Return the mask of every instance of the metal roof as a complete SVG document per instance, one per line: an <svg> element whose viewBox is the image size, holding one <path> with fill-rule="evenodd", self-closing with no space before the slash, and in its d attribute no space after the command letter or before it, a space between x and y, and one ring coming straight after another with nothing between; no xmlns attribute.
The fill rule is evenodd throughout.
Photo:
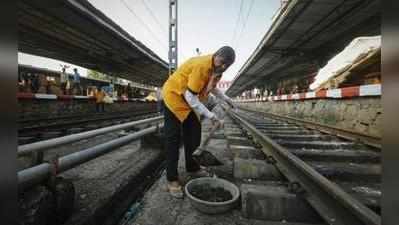
<svg viewBox="0 0 399 225"><path fill-rule="evenodd" d="M284 77L303 76L316 71L322 66L327 63L329 59L340 51L351 41L356 37L362 36L377 35L381 33L380 28L381 19L380 0L290 0L280 12L256 49L240 70L234 79L232 84L226 93L231 96L237 96L242 92L256 87L260 87L272 79Z"/></svg>
<svg viewBox="0 0 399 225"><path fill-rule="evenodd" d="M22 0L18 2L18 21L19 43L19 51L40 56L47 57L64 61L101 72L117 76L140 83L159 86L168 78L168 64L153 52L130 35L101 12L94 7L86 0Z"/></svg>

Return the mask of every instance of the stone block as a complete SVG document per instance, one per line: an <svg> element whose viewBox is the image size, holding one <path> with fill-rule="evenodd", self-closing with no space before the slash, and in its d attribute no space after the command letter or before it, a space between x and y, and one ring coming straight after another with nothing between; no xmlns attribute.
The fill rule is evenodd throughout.
<svg viewBox="0 0 399 225"><path fill-rule="evenodd" d="M234 149L232 152L234 157L240 158L243 159L250 159L265 160L266 158L265 154L260 150L256 149Z"/></svg>
<svg viewBox="0 0 399 225"><path fill-rule="evenodd" d="M229 144L234 145L251 145L254 143L246 137L244 136L228 136L227 139L229 142Z"/></svg>
<svg viewBox="0 0 399 225"><path fill-rule="evenodd" d="M242 215L247 218L274 221L300 222L307 223L319 223L321 220L316 211L301 197L295 194L288 192L286 187L281 185L262 185L244 184L240 186L241 194L242 208L241 206Z"/></svg>
<svg viewBox="0 0 399 225"><path fill-rule="evenodd" d="M270 164L263 160L250 159L246 159L234 158L233 173L235 178L240 179L248 179L271 180L281 180L282 178L281 174L280 173L276 168L274 165Z"/></svg>

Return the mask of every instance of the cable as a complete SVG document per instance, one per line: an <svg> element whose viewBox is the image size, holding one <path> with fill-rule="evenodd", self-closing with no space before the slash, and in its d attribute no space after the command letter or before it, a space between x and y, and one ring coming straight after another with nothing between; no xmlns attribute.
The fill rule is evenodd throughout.
<svg viewBox="0 0 399 225"><path fill-rule="evenodd" d="M141 19L127 4L124 0L120 0L122 3L137 19L147 30L162 46L163 47L167 50L168 50L168 47L165 45L164 44L155 34Z"/></svg>
<svg viewBox="0 0 399 225"><path fill-rule="evenodd" d="M141 19L127 4L124 0L120 0L125 6L139 21L147 30L148 32L152 34L157 41L168 51L169 51L169 49L155 34ZM149 7L145 2L146 1L142 0L145 7L149 12L157 24L162 30L162 26L158 19L155 16L155 15ZM183 57L183 58L187 58L183 52L181 50L180 52ZM166 34L167 32L163 30Z"/></svg>
<svg viewBox="0 0 399 225"><path fill-rule="evenodd" d="M149 12L157 24L165 34L169 35L168 34L168 33L164 28L156 17L152 10L151 9L145 1L146 0L142 0L143 3L145 7ZM181 55L185 58L187 58L183 52L181 50Z"/></svg>
<svg viewBox="0 0 399 225"><path fill-rule="evenodd" d="M239 41L242 35L244 30L245 30L246 24L248 20L249 16L253 6L254 0L251 0L250 6L248 11L246 17L243 22L243 26L240 33L239 34L236 40L236 44L238 45L239 43ZM234 42L233 45L234 47ZM238 48L238 46L236 47Z"/></svg>
<svg viewBox="0 0 399 225"><path fill-rule="evenodd" d="M237 31L238 26L242 12L243 0L240 1L240 6L238 15L234 31L233 36L231 42L232 45L234 43L232 42L236 39L235 38Z"/></svg>
<svg viewBox="0 0 399 225"><path fill-rule="evenodd" d="M147 4L145 1L146 0L142 0L143 3L145 7L150 14L151 16L157 24L161 29L161 30L167 34L167 32L165 28L164 28L156 17L152 10L151 9Z"/></svg>

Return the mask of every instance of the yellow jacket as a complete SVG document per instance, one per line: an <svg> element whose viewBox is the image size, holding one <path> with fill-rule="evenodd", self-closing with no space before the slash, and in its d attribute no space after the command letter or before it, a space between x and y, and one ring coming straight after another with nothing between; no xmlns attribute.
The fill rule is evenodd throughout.
<svg viewBox="0 0 399 225"><path fill-rule="evenodd" d="M191 111L192 110L187 103L184 98L184 94L187 89L195 93L199 93L199 98L202 102L204 100L208 97L208 93L204 93L211 74L213 65L212 60L212 55L207 55L203 56L195 57L189 59L176 70L168 79L164 84L162 90L162 94L165 104L168 108L181 122L184 121Z"/></svg>
<svg viewBox="0 0 399 225"><path fill-rule="evenodd" d="M97 90L95 94L96 102L96 103L100 103L104 102L105 93L101 90Z"/></svg>

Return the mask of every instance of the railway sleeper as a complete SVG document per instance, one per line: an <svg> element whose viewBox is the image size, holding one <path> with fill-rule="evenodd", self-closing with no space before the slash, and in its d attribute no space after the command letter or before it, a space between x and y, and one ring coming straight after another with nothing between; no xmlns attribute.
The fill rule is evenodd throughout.
<svg viewBox="0 0 399 225"><path fill-rule="evenodd" d="M227 136L227 141L228 141L230 145L252 145L253 143L254 142L246 137L229 136Z"/></svg>
<svg viewBox="0 0 399 225"><path fill-rule="evenodd" d="M268 124L259 124L259 123L255 125L256 127L261 128L267 129L280 128L300 128L299 126L292 124L284 124L280 123Z"/></svg>
<svg viewBox="0 0 399 225"><path fill-rule="evenodd" d="M365 147L360 144L351 142L335 141L306 141L286 140L276 140L276 142L283 146L287 148L306 149L359 149L363 147L363 148Z"/></svg>
<svg viewBox="0 0 399 225"><path fill-rule="evenodd" d="M341 181L355 181L366 182L364 181L371 182L381 182L381 166L378 164L373 164L369 163L365 164L353 163L329 162L322 162L306 161L311 166L318 172L324 176L329 179Z"/></svg>
<svg viewBox="0 0 399 225"><path fill-rule="evenodd" d="M308 129L300 127L259 127L255 125L256 128L263 131L264 130L277 132L281 131L285 132L283 131L293 131L302 132L306 132Z"/></svg>
<svg viewBox="0 0 399 225"><path fill-rule="evenodd" d="M381 157L378 153L366 150L358 150L336 149L331 149L327 150L323 149L289 149L293 154L306 161L324 161L343 162L347 162L366 163L364 162L373 163L377 163L381 161Z"/></svg>
<svg viewBox="0 0 399 225"><path fill-rule="evenodd" d="M282 222L282 224L288 223L309 224L325 224L318 214L305 200L301 195L296 194L289 192L287 186L276 183L268 183L266 184L243 184L240 186L241 192L241 209L242 215L246 218L271 221L277 221Z"/></svg>
<svg viewBox="0 0 399 225"><path fill-rule="evenodd" d="M376 183L363 183L343 182L336 183L348 193L352 195L368 207L373 210L378 214L380 214L381 206L381 188L380 184Z"/></svg>
<svg viewBox="0 0 399 225"><path fill-rule="evenodd" d="M302 141L335 141L340 140L336 137L328 135L314 134L269 134L267 136L278 141Z"/></svg>
<svg viewBox="0 0 399 225"><path fill-rule="evenodd" d="M319 134L321 133L311 130L273 130L257 129L259 130L263 133L267 135L310 135Z"/></svg>

